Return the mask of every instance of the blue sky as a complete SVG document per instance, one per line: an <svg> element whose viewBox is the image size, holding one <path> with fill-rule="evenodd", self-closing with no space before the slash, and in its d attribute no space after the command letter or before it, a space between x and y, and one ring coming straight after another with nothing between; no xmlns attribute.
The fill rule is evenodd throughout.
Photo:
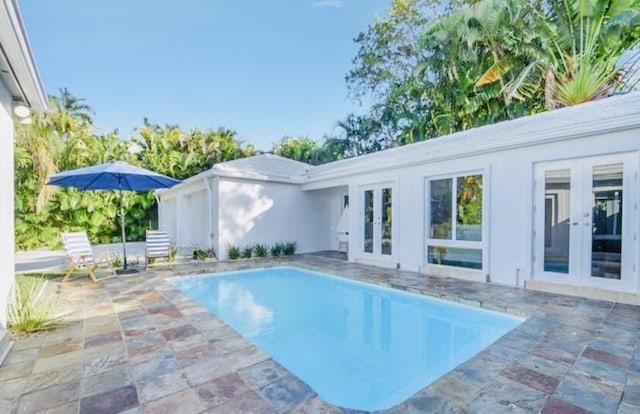
<svg viewBox="0 0 640 414"><path fill-rule="evenodd" d="M126 0L18 0L21 12L44 86L49 94L57 94L57 88L66 87L75 95L86 99L96 112L96 125L105 132L117 128L123 137L128 137L145 116L159 124L177 124L185 128L228 128L236 131L241 139L265 150L285 135L307 135L317 140L334 130L336 122L352 111L365 111L349 99L344 77L358 48L351 40L372 22L375 14L384 15L390 0Z"/></svg>

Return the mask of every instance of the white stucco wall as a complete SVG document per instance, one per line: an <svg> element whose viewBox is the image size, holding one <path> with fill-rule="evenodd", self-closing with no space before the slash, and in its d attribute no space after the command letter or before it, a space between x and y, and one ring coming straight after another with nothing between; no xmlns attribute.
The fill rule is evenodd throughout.
<svg viewBox="0 0 640 414"><path fill-rule="evenodd" d="M209 220L208 216L209 212L209 204L208 193L205 189L188 194L187 199L187 213L189 220L189 231L187 235L186 244L191 247L196 247L206 249L209 247Z"/></svg>
<svg viewBox="0 0 640 414"><path fill-rule="evenodd" d="M0 187L3 193L0 204L0 330L7 327L7 310L9 296L15 281L14 266L14 178L13 144L14 140L13 123L11 115L11 108L12 98L4 83L0 82Z"/></svg>
<svg viewBox="0 0 640 414"><path fill-rule="evenodd" d="M207 247L206 242L200 244L200 237L207 237L203 233L208 227L207 219L206 190L204 179L199 181L182 184L176 189L163 190L159 194L160 199L159 208L159 228L167 230L171 239L185 254L196 245L200 247ZM196 235L192 235L194 227L198 230Z"/></svg>
<svg viewBox="0 0 640 414"><path fill-rule="evenodd" d="M357 202L361 186L378 183L392 182L395 186L394 213L395 226L394 255L385 265L399 264L402 269L417 270L425 263L425 179L454 173L482 171L484 175L486 210L485 220L488 227L485 235L488 257L486 270L493 282L509 285L516 285L516 271L520 273L520 284L532 275L533 200L534 188L533 171L536 162L549 161L627 152L633 152L635 159L640 161L640 130L634 129L510 150L506 150L402 168L353 175L347 178L325 180L303 185L305 189L331 188L348 181L351 203L350 260L367 261L367 256L362 254L358 232L360 207ZM635 197L640 193L640 185L636 178ZM636 233L640 234L639 220L635 220ZM635 251L639 250L636 242Z"/></svg>
<svg viewBox="0 0 640 414"><path fill-rule="evenodd" d="M209 185L211 193L211 220L210 224L211 238L211 246L215 251L217 256L220 257L219 230L219 225L218 221L219 213L219 182L217 179L209 178Z"/></svg>
<svg viewBox="0 0 640 414"><path fill-rule="evenodd" d="M330 198L323 198L321 193L301 192L299 185L240 179L220 178L218 184L218 230L219 234L218 247L221 258L226 258L228 245L244 246L249 244L262 243L270 245L277 242L296 241L298 253L331 249L332 238L333 214L325 214L325 208L332 208ZM336 198L334 205L339 208L339 202ZM332 196L333 192L322 192Z"/></svg>
<svg viewBox="0 0 640 414"><path fill-rule="evenodd" d="M338 242L336 228L342 212L343 197L347 192L347 186L306 192L310 199L315 209L316 233L313 241L316 248L314 251L330 250L338 250Z"/></svg>
<svg viewBox="0 0 640 414"><path fill-rule="evenodd" d="M182 254L190 254L195 247L206 249L213 248L217 253L217 182L214 178L203 179L185 183L169 190L164 190L159 193L160 200L159 207L159 228L167 230L171 239L179 248Z"/></svg>
<svg viewBox="0 0 640 414"><path fill-rule="evenodd" d="M640 236L640 216L637 211L640 200L640 182L637 172L640 167L640 93L606 100L458 133L451 136L311 168L304 175L291 177L290 183L281 183L282 177L240 178L204 173L169 191L176 200L178 240L190 240L184 233L200 231L188 220L205 221L202 210L182 216L191 194L212 188L211 199L217 198L211 206L215 236L213 241L220 258L226 258L228 245L244 246L248 244L297 241L299 252L337 249L336 225L339 219L344 192L348 190L350 201L349 260L411 270L421 270L434 274L467 276L500 284L521 286L534 275L534 170L538 163L568 160L574 165L582 165L580 159L592 158L596 160L611 154L625 154L625 201L624 225L626 233L622 256L627 282L609 288L640 294ZM483 174L483 269L479 271L447 266L427 265L426 240L427 227L425 186L428 180L468 174ZM361 226L363 211L361 200L363 188L393 187L393 254L389 256L363 253ZM589 182L591 173L584 170L577 174L579 182ZM583 205L590 205L585 193L579 192ZM575 260L588 260L586 253L580 253ZM589 246L582 246L580 252L590 252ZM460 243L452 242L453 247L461 247ZM211 184L204 184L207 174Z"/></svg>
<svg viewBox="0 0 640 414"><path fill-rule="evenodd" d="M176 199L175 197L171 198L162 199L158 205L159 223L158 227L162 230L166 230L172 242L175 243L177 242L177 214L176 210L177 206Z"/></svg>

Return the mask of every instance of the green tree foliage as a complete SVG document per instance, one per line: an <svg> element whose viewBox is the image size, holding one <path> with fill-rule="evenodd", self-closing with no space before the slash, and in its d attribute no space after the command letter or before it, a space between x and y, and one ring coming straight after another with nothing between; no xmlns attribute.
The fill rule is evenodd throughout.
<svg viewBox="0 0 640 414"><path fill-rule="evenodd" d="M15 147L15 191L16 246L19 250L44 246L59 247L60 231L86 230L93 243L107 243L121 241L118 216L119 200L116 191L86 191L45 185L47 178L55 172L79 168L115 160L122 160L180 179L189 177L212 167L215 163L253 155L256 150L251 146L242 144L232 131L224 129L209 131L192 130L187 132L175 126L157 126L145 121L133 137L124 140L115 132L97 135L93 126L91 108L62 88L59 97L50 97L50 112L33 114L34 122L28 125L17 124ZM153 191L141 193L124 192L127 240L143 240L146 229L155 227L157 219L156 202Z"/></svg>
<svg viewBox="0 0 640 414"><path fill-rule="evenodd" d="M349 152L347 146L347 140L333 137L326 137L323 143L319 144L315 141L308 137L302 137L296 138L286 136L279 142L272 144L272 152L277 155L287 158L313 165L317 165L345 158Z"/></svg>
<svg viewBox="0 0 640 414"><path fill-rule="evenodd" d="M417 0L393 0L387 15L377 19L355 40L359 47L352 69L346 78L355 99L367 98L374 103L370 113L362 117L350 116L345 122L350 140L360 141L354 146L359 153L405 144L545 110L604 97L625 77L617 65L618 58L640 40L639 0L492 0L449 2Z"/></svg>
<svg viewBox="0 0 640 414"><path fill-rule="evenodd" d="M310 138L306 137L295 138L286 136L278 143L273 143L272 150L274 154L287 158L311 164L318 164L318 158L320 158L321 150L321 146Z"/></svg>
<svg viewBox="0 0 640 414"><path fill-rule="evenodd" d="M363 115L351 114L338 122L335 135L327 137L319 144L306 137L285 137L271 148L275 154L312 164L319 164L373 152L491 123L600 98L631 78L618 63L618 58L640 40L640 0L392 0L390 10L354 39L359 48L346 79L354 99L373 104L370 112ZM93 128L93 110L83 101L62 88L58 97L51 98L50 112L33 114L33 124L17 126L15 154L16 214L16 242L19 249L57 245L60 230L86 230L93 242L119 242L119 231L116 217L117 199L115 192L82 191L46 186L46 180L53 173L119 159L180 179L192 176L221 162L255 154L255 148L239 141L232 130L187 131L172 125L158 126L145 120L134 136L126 139L114 132L98 135ZM155 221L155 200L152 192L125 194L128 239L140 240Z"/></svg>
<svg viewBox="0 0 640 414"><path fill-rule="evenodd" d="M235 132L221 128L217 130L203 131L196 129L189 131L185 131L176 126L162 126L151 124L145 119L142 127L137 130L138 135L130 140L132 150L136 155L137 162L145 168L179 179L184 179L211 168L214 164L248 156L255 154L255 148L250 145L243 146L236 136Z"/></svg>
<svg viewBox="0 0 640 414"><path fill-rule="evenodd" d="M546 108L550 110L559 107L573 105L605 97L625 79L625 68L618 66L619 57L636 45L640 37L640 0L555 0L542 3L544 14L535 8L531 10L537 30L528 37L539 39L542 49L519 50L493 56L493 66L477 81L478 86L510 79L502 89L509 99L514 98L520 101L525 101L533 96L543 96ZM520 6L518 1L507 2L510 10Z"/></svg>

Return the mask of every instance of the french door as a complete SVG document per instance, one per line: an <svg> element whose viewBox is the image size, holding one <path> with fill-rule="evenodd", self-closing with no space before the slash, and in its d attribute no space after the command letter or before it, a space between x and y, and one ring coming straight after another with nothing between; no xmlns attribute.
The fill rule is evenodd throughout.
<svg viewBox="0 0 640 414"><path fill-rule="evenodd" d="M602 288L621 291L635 291L637 274L634 268L636 243L637 197L634 189L637 185L637 162L633 155L624 154L591 158L536 164L534 250L534 277L570 284Z"/></svg>
<svg viewBox="0 0 640 414"><path fill-rule="evenodd" d="M394 241L394 220L393 211L394 187L391 182L382 184L370 185L360 187L360 223L359 227L360 233L360 250L366 256L377 259L388 259L394 256L395 252Z"/></svg>

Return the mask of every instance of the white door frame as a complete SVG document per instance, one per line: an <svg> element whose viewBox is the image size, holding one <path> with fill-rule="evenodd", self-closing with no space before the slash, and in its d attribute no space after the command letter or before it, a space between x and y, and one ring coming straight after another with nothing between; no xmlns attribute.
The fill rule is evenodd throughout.
<svg viewBox="0 0 640 414"><path fill-rule="evenodd" d="M638 291L638 274L635 263L637 259L638 193L637 173L638 163L637 154L625 153L568 160L539 163L535 164L534 225L534 278L559 283L634 293ZM621 238L622 247L621 256L621 279L613 279L592 276L591 264L592 260L593 216L593 167L614 164L623 164L622 201L622 217L623 223ZM569 193L570 207L566 209L569 214L567 218L569 251L568 252L568 273L544 271L545 253L545 217L547 193L546 189L545 172L567 169L570 173L570 189ZM554 202L559 204L563 201L556 197ZM554 211L560 215L557 205ZM561 191L557 197L564 197Z"/></svg>
<svg viewBox="0 0 640 414"><path fill-rule="evenodd" d="M357 202L358 214L358 247L354 250L366 261L377 263L385 262L387 266L394 266L397 261L398 244L397 229L398 225L397 218L397 187L395 181L386 181L384 182L362 185L358 186L358 198ZM383 254L381 250L382 248L382 189L391 188L391 201L392 205L391 214L391 254ZM364 245L365 238L364 235L364 193L369 190L373 191L373 241L372 252L365 252Z"/></svg>

